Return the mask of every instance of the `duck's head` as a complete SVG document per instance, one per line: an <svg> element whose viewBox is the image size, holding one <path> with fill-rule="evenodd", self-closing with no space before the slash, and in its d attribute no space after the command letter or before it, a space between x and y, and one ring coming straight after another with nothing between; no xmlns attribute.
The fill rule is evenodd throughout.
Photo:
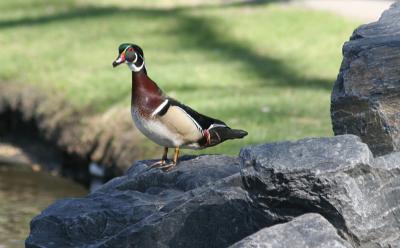
<svg viewBox="0 0 400 248"><path fill-rule="evenodd" d="M144 70L145 72L145 64L143 50L137 45L130 43L123 43L119 46L118 51L119 54L116 60L112 63L113 67L116 67L121 64L126 63L131 70L135 72L140 72L138 71Z"/></svg>

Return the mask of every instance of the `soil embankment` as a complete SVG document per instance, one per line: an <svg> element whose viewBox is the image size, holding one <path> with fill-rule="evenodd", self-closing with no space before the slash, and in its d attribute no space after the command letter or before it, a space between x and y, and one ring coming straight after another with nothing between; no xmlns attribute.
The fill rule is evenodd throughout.
<svg viewBox="0 0 400 248"><path fill-rule="evenodd" d="M20 87L13 85L0 84L0 137L3 142L10 142L28 149L27 153L33 162L37 162L48 170L56 171L60 174L74 179L87 185L91 182L88 167L91 162L95 162L104 169L104 181L120 174L139 156L151 154L151 149L146 149L146 145L136 146L142 142L142 137L135 129L130 119L129 110L120 108L112 108L102 114L93 114L87 109L77 109L73 107L59 94L44 93L37 89L30 87ZM35 147L39 150L54 154L60 161L59 168L47 163L39 163L44 160L30 148Z"/></svg>

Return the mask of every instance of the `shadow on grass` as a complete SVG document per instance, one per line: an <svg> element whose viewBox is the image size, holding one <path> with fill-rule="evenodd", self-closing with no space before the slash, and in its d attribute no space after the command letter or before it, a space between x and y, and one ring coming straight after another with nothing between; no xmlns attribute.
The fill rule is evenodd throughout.
<svg viewBox="0 0 400 248"><path fill-rule="evenodd" d="M210 17L193 15L188 11L196 7L183 7L172 9L150 8L127 8L86 6L81 8L73 9L66 12L34 18L24 18L16 20L10 20L0 21L0 29L14 28L26 26L31 26L42 25L55 22L63 22L71 20L78 20L126 15L139 16L150 21L154 18L173 18L179 21L177 26L172 28L169 34L179 37L181 41L177 48L200 50L208 52L217 50L223 59L228 62L241 60L244 69L261 77L270 85L272 84L277 87L301 87L315 89L331 90L332 84L334 79L330 80L317 78L306 78L296 72L284 61L259 54L253 50L244 42L230 36L228 32L223 34L217 29L218 25L218 21ZM207 6L210 8L219 8L234 7L245 4L250 5L264 4L277 1L271 0L269 1L253 0L236 3ZM208 8L205 4L204 8Z"/></svg>
<svg viewBox="0 0 400 248"><path fill-rule="evenodd" d="M304 78L296 72L284 61L266 56L263 56L252 50L246 43L229 36L228 33L222 34L216 29L218 22L209 18L206 19L198 16L188 15L181 11L179 16L181 20L180 25L170 33L180 37L184 37L190 41L180 44L184 47L196 49L202 48L206 51L213 51L217 50L227 62L240 60L247 71L255 73L262 78L268 79L269 84L272 80L276 86L280 86L301 87L331 90L333 81L325 79L315 78Z"/></svg>
<svg viewBox="0 0 400 248"><path fill-rule="evenodd" d="M221 8L250 5L258 5L279 2L287 2L291 0L246 0L242 1L236 1L219 4L209 4L209 3L190 6L182 6L171 9L161 8L129 8L107 7L98 7L89 5L70 9L64 12L40 16L41 17L28 17L10 20L4 20L0 21L0 29L4 29L25 26L32 26L76 19L84 19L102 17L125 13L151 17L154 16L170 16L177 12L187 11L193 9L205 8L209 9L216 8ZM66 8L68 5L62 7Z"/></svg>
<svg viewBox="0 0 400 248"><path fill-rule="evenodd" d="M61 22L73 20L80 20L111 16L123 13L128 13L137 14L141 15L141 10L137 10L133 9L130 10L113 7L95 7L89 6L81 8L73 9L68 11L50 15L46 15L38 17L27 17L19 19L13 20L8 20L0 21L0 30L3 29L22 27L27 27L48 24L56 22ZM165 11L161 10L155 10L145 9L143 15L147 15L154 16L165 14Z"/></svg>

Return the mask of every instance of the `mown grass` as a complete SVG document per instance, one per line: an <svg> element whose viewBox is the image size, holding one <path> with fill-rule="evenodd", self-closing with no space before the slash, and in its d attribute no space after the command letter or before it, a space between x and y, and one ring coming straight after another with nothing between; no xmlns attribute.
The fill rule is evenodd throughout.
<svg viewBox="0 0 400 248"><path fill-rule="evenodd" d="M0 3L1 14L0 18L0 81L25 85L34 85L44 90L62 91L72 104L81 108L89 108L98 114L113 106L125 106L128 116L130 101L130 72L124 67L113 69L110 64L117 55L117 45L123 42L135 42L144 48L149 74L166 93L206 114L223 120L233 127L248 130L249 136L242 140L226 143L204 152L236 154L243 145L283 140L290 140L310 136L332 136L329 112L331 88L338 72L341 60L341 47L358 24L324 12L315 12L286 6L279 3L247 4L234 4L228 5L216 4L197 6L186 5L181 2L161 0L145 4L135 1L112 0L108 1L80 0L53 1L49 0L5 0Z"/></svg>

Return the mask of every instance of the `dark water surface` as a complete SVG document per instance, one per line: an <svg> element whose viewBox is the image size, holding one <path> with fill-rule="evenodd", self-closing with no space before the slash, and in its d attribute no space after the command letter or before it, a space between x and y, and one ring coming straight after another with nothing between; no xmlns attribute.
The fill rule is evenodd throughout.
<svg viewBox="0 0 400 248"><path fill-rule="evenodd" d="M38 214L49 205L59 199L69 197L81 197L89 193L85 188L71 181L58 177L56 177L44 172L33 172L28 166L4 165L0 164L0 248L5 248L24 247L24 242L29 232L29 223L32 218Z"/></svg>

